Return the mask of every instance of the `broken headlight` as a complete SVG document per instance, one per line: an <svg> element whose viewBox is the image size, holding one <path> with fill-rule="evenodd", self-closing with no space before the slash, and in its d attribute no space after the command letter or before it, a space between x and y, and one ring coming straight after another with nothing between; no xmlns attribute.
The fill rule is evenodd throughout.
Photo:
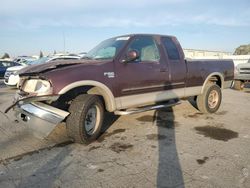
<svg viewBox="0 0 250 188"><path fill-rule="evenodd" d="M38 79L28 79L30 80L26 80L23 84L22 90L25 92L29 93L33 93L39 95L45 95L52 94L52 87L50 82L46 80Z"/></svg>

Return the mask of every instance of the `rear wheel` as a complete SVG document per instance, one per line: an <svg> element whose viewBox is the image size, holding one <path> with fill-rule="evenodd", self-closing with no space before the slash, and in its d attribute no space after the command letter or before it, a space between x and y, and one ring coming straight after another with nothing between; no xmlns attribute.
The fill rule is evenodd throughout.
<svg viewBox="0 0 250 188"><path fill-rule="evenodd" d="M235 80L234 83L233 88L236 90L243 90L244 88L244 82L243 82L240 80Z"/></svg>
<svg viewBox="0 0 250 188"><path fill-rule="evenodd" d="M102 124L103 124L104 108L103 104L101 100L98 96L92 95L83 94L76 97L72 102L69 108L70 115L68 117L66 121L67 132L70 138L72 138L75 142L87 144L93 141L100 135Z"/></svg>
<svg viewBox="0 0 250 188"><path fill-rule="evenodd" d="M197 97L196 101L197 107L201 112L206 113L214 113L219 109L221 102L222 97L221 90L219 86L215 84L210 83L206 85L202 94L198 96Z"/></svg>

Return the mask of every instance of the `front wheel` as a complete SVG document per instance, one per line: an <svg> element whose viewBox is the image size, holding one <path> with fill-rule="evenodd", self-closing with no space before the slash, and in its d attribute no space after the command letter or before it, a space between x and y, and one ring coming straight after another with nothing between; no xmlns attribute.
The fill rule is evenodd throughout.
<svg viewBox="0 0 250 188"><path fill-rule="evenodd" d="M69 108L70 115L68 117L66 121L66 124L68 136L76 142L79 143L87 144L93 141L100 135L103 122L104 110L103 102L101 100L98 96L92 95L83 94L76 97L72 102Z"/></svg>
<svg viewBox="0 0 250 188"><path fill-rule="evenodd" d="M219 108L221 103L222 97L221 90L219 86L215 84L210 83L206 85L202 94L197 96L196 102L197 106L197 107L201 112L206 113L215 113Z"/></svg>

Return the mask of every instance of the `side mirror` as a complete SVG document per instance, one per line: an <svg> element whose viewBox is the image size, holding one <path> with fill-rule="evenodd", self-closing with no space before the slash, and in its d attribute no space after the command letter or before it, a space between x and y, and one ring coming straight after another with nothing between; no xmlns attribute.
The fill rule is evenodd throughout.
<svg viewBox="0 0 250 188"><path fill-rule="evenodd" d="M125 60L123 62L127 63L135 60L139 58L139 54L137 50L131 50L127 52Z"/></svg>

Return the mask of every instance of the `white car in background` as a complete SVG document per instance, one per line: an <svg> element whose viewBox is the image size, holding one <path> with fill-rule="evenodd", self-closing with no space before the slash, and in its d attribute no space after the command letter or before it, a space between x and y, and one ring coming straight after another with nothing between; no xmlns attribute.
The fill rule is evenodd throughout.
<svg viewBox="0 0 250 188"><path fill-rule="evenodd" d="M19 83L20 79L18 73L18 71L24 68L24 67L36 64L44 63L57 60L76 60L82 58L79 56L63 55L65 56L58 56L48 57L44 57L34 61L29 61L26 65L22 65L18 66L10 67L6 70L4 77L4 82L7 86L16 88L16 87L18 88Z"/></svg>
<svg viewBox="0 0 250 188"><path fill-rule="evenodd" d="M40 58L33 56L18 56L18 57L13 60L13 61L23 65L25 65L30 62L33 61L37 60Z"/></svg>

